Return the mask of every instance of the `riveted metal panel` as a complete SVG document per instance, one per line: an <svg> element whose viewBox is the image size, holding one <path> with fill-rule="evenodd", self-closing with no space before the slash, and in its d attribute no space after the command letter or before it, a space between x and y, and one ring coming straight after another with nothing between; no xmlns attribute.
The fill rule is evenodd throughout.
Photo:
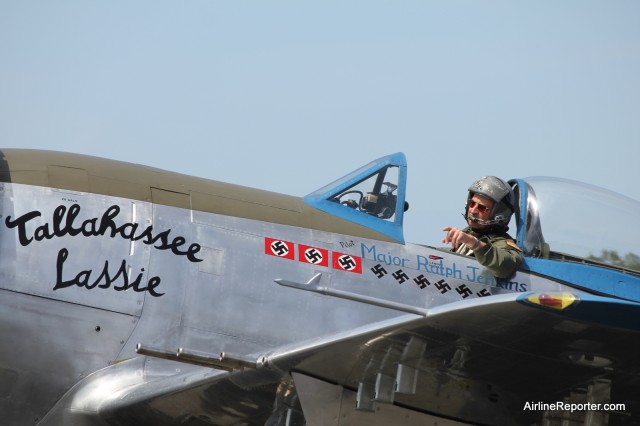
<svg viewBox="0 0 640 426"><path fill-rule="evenodd" d="M71 191L81 191L85 192L89 190L89 182L86 170L79 168L51 165L47 166L49 178L49 185L53 188L65 188Z"/></svg>
<svg viewBox="0 0 640 426"><path fill-rule="evenodd" d="M36 424L75 383L91 373L114 363L120 350L136 324L136 318L126 315L71 303L36 297L0 289L0 335L4 339L0 349L0 378L1 382L0 411L3 415L1 423L7 425L23 425Z"/></svg>
<svg viewBox="0 0 640 426"><path fill-rule="evenodd" d="M3 255L0 259L0 288L132 315L140 315L145 292L139 292L131 285L140 276L139 290L145 286L150 247L127 236L134 231L139 234L144 228L150 226L150 204L74 191L5 183L0 194L0 213L2 217L0 224L0 249Z"/></svg>

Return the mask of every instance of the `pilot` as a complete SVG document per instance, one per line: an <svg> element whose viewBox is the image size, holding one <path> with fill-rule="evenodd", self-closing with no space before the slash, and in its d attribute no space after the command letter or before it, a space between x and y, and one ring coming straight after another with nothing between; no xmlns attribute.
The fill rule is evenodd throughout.
<svg viewBox="0 0 640 426"><path fill-rule="evenodd" d="M513 206L514 196L511 187L503 180L494 176L485 176L477 180L469 187L464 216L467 222L468 226L462 230L451 226L442 229L447 233L442 242L446 244L451 244L452 251L466 255L475 256L479 263L489 270L498 278L507 278L512 275L522 262L522 251L507 232L509 222L514 210Z"/></svg>

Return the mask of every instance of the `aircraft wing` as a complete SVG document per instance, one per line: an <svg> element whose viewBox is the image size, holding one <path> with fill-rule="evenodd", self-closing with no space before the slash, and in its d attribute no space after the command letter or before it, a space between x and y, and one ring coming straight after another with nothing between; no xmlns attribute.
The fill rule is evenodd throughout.
<svg viewBox="0 0 640 426"><path fill-rule="evenodd" d="M297 390L308 424L334 424L327 419L339 419L347 424L428 424L440 418L442 424L529 425L534 424L559 424L564 419L573 419L580 424L637 424L640 414L637 390L640 383L640 364L636 359L640 343L640 304L615 299L581 294L579 301L568 294L561 295L509 294L466 301L426 310L422 316L408 315L345 335L279 351L268 356L269 367L292 372ZM613 408L605 404L625 404Z"/></svg>
<svg viewBox="0 0 640 426"><path fill-rule="evenodd" d="M540 295L514 293L465 301L401 316L346 332L280 348L272 352L255 356L255 366L227 371L189 365L154 357L137 357L94 373L69 392L41 424L111 425L144 424L290 425L387 424L504 425L560 424L562 418L586 424L636 424L640 415L640 404L636 397L640 379L637 351L640 340L640 304L590 295L580 295L580 300L545 299L546 307L539 306ZM601 404L598 410L579 410L588 404ZM604 404L625 404L613 410L604 410ZM541 404L567 403L559 408Z"/></svg>

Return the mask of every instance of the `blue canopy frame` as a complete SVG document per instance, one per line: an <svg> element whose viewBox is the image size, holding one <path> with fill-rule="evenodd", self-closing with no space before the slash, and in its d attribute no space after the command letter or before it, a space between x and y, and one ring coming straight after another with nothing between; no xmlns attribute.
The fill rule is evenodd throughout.
<svg viewBox="0 0 640 426"><path fill-rule="evenodd" d="M400 152L383 157L364 166L303 198L304 202L313 207L328 213L352 222L375 230L402 244L406 243L403 234L403 220L405 205L407 170L406 156ZM384 169L392 166L399 168L396 206L393 221L380 218L337 203L333 200L335 196L365 180Z"/></svg>

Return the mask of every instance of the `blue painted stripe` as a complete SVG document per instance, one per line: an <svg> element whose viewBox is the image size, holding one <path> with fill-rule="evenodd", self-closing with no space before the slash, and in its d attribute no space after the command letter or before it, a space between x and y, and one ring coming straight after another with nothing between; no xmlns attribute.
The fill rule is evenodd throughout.
<svg viewBox="0 0 640 426"><path fill-rule="evenodd" d="M539 274L557 280L563 281L579 288L628 300L640 302L640 277L619 271L598 266L586 264L574 263L563 261L533 258L526 257L521 269Z"/></svg>

